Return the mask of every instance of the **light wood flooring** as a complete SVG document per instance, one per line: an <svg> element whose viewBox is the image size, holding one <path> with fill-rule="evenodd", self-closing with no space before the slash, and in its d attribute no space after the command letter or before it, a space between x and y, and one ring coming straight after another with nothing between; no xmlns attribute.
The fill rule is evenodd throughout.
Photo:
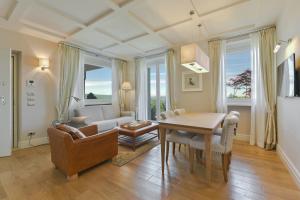
<svg viewBox="0 0 300 200"><path fill-rule="evenodd" d="M113 165L108 161L81 174L77 180L70 182L67 181L63 174L54 168L50 160L50 154L48 145L22 150L15 151L11 157L4 158L0 158L0 199L18 199L22 200L31 199L35 200L52 199L73 199L80 200L107 199L111 200L118 199L127 200L144 199L148 200L169 199L177 199L181 200L192 199L235 199L240 200L255 199L259 200L268 199L274 200L281 199L300 199L300 193L288 172L275 152L265 151L256 147L252 147L245 143L235 142L234 147L231 166L229 173L229 180L227 184L223 182L222 172L217 165L213 170L213 182L211 186L207 186L204 181L204 169L201 164L197 164L195 170L194 174L190 174L187 155L188 151L182 148L181 152L176 151L176 157L170 156L164 179L161 177L160 158L160 147L158 146L131 162L122 167L118 167Z"/></svg>

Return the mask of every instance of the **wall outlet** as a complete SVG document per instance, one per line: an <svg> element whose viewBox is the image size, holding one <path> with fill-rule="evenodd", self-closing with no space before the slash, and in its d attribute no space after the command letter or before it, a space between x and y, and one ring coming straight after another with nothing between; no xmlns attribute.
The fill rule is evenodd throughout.
<svg viewBox="0 0 300 200"><path fill-rule="evenodd" d="M36 133L34 132L30 132L26 135L30 136L34 136Z"/></svg>

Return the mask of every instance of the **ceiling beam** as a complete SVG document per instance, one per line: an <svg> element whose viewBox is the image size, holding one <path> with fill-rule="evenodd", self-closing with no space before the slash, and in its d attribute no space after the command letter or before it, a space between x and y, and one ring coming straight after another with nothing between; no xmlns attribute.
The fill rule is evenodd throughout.
<svg viewBox="0 0 300 200"><path fill-rule="evenodd" d="M17 22L24 14L32 5L33 1L31 0L17 0L12 6L7 17L7 20L11 22Z"/></svg>

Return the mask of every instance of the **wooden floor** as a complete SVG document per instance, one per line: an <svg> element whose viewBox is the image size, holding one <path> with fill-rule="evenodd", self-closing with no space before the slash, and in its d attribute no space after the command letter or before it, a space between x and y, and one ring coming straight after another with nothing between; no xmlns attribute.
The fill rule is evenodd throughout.
<svg viewBox="0 0 300 200"><path fill-rule="evenodd" d="M182 200L189 199L235 199L239 200L248 199L255 199L259 200L268 199L274 200L279 199L300 199L300 192L297 188L288 172L278 157L275 152L264 151L256 147L249 146L245 143L238 142L234 144L233 158L229 174L229 182L225 185L221 171L216 165L213 170L213 182L211 186L207 186L204 182L204 168L198 163L194 174L190 174L188 164L187 153L183 147L180 153L176 152L176 157L170 156L169 165L164 178L161 177L160 158L160 150L159 145L155 148L126 165L122 167L115 166L107 162L92 169L80 174L78 180L71 182L67 182L64 176L54 168L50 160L49 146L47 145L23 150L15 151L11 157L4 158L0 158L0 199L35 199L39 200L46 199L74 199L78 200L109 199L120 199L124 200L145 199L178 199Z"/></svg>

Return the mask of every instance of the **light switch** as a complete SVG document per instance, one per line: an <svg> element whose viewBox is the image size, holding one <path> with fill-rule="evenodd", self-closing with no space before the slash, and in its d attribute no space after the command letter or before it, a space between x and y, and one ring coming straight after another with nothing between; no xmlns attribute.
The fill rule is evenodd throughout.
<svg viewBox="0 0 300 200"><path fill-rule="evenodd" d="M4 96L3 95L0 99L1 99L1 104L4 105L6 104L6 101Z"/></svg>

